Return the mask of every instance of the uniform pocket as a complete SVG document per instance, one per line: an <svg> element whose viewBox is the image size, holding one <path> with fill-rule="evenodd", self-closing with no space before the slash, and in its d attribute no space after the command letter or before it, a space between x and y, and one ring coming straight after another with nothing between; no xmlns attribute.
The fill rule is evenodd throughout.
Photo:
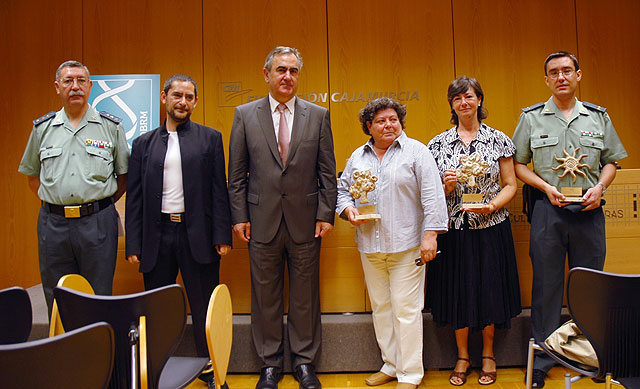
<svg viewBox="0 0 640 389"><path fill-rule="evenodd" d="M601 152L604 147L604 143L602 139L591 137L581 137L580 140L581 149L578 154L588 154L588 162L581 162L586 163L591 167L598 166L599 161Z"/></svg>
<svg viewBox="0 0 640 389"><path fill-rule="evenodd" d="M41 175L45 181L49 182L53 182L62 172L60 166L59 167L60 158L59 158L62 153L62 148L50 148L44 149L40 151Z"/></svg>
<svg viewBox="0 0 640 389"><path fill-rule="evenodd" d="M88 178L104 182L113 174L113 157L109 150L91 146L87 146L86 151L88 154L88 162L85 168L85 173Z"/></svg>
<svg viewBox="0 0 640 389"><path fill-rule="evenodd" d="M535 138L531 140L531 148L533 152L533 161L536 168L544 168L542 167L550 168L555 160L553 156L553 152L560 139L556 136L552 137L542 138ZM561 155L557 157L563 157Z"/></svg>

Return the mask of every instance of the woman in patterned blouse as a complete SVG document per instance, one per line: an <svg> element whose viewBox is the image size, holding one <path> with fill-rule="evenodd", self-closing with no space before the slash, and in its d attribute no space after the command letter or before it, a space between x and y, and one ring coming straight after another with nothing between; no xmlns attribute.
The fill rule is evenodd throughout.
<svg viewBox="0 0 640 389"><path fill-rule="evenodd" d="M458 360L449 382L457 386L465 384L471 365L468 346L469 329L483 331L482 369L478 382L484 386L496 382L497 372L493 349L494 328L510 328L510 319L521 312L519 284L514 246L506 205L515 195L517 187L512 157L516 149L510 138L503 133L484 124L482 120L487 117L481 85L475 79L462 76L452 82L447 91L454 127L434 137L428 146L436 161L443 183L449 215L449 232L438 237L438 244L443 254L441 258L431 263L428 270L426 306L431 309L436 325L443 326L449 324L454 328L458 352ZM462 202L463 193L481 193L482 202L473 206ZM474 171L468 176L460 168L461 158L478 161L473 167L465 166L467 171Z"/></svg>

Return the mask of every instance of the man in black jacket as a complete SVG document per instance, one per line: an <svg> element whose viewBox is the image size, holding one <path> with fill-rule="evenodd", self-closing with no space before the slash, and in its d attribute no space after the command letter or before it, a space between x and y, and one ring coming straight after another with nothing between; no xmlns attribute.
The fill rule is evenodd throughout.
<svg viewBox="0 0 640 389"><path fill-rule="evenodd" d="M161 93L161 101L166 107L167 118L162 126L137 138L134 142L129 167L128 194L126 200L126 257L131 264L140 264L146 290L174 283L179 269L183 279L192 313L195 343L198 356L208 356L205 328L206 312L210 296L219 282L220 257L230 252L232 239L228 195L226 184L224 151L221 133L216 130L190 121L190 116L198 101L196 83L191 77L178 73L167 80Z"/></svg>

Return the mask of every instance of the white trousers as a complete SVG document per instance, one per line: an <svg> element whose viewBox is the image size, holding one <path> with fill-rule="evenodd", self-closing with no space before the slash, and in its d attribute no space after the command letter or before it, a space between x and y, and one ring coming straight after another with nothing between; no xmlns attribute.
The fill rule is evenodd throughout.
<svg viewBox="0 0 640 389"><path fill-rule="evenodd" d="M378 345L381 350L381 356L384 363L380 371L389 376L397 377L398 382L402 382L419 385L424 375L424 371L422 359L423 341L423 321L422 312L424 302L425 266L415 266L415 259L420 257L419 247L402 252L389 254L385 253L361 254L361 258L365 277L366 284L373 311L372 317Z"/></svg>

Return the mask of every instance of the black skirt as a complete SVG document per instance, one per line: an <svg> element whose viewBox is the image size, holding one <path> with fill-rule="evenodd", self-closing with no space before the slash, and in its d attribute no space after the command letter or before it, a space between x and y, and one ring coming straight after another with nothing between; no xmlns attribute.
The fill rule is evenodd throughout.
<svg viewBox="0 0 640 389"><path fill-rule="evenodd" d="M466 223L461 230L453 229L438 236L438 248L443 253L428 265L425 308L430 308L435 322L439 327L449 324L455 329L469 327L473 330L479 330L488 325L495 324L496 328L510 328L510 320L521 312L520 292L516 258L510 223L508 218L497 225L482 229L468 229Z"/></svg>

